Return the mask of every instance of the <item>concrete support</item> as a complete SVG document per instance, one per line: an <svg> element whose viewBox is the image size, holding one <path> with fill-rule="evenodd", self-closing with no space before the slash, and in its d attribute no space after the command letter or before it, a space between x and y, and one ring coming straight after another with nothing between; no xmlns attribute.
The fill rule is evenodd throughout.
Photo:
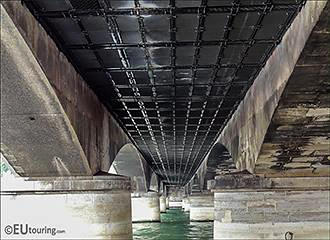
<svg viewBox="0 0 330 240"><path fill-rule="evenodd" d="M154 192L150 192L146 193L132 193L131 197L132 209L132 222L159 222L160 220L160 201L158 193Z"/></svg>
<svg viewBox="0 0 330 240"><path fill-rule="evenodd" d="M166 209L169 209L169 197L166 197L166 201L165 199L166 205Z"/></svg>
<svg viewBox="0 0 330 240"><path fill-rule="evenodd" d="M213 194L193 194L189 197L190 205L190 221L213 221L214 219L214 198Z"/></svg>
<svg viewBox="0 0 330 240"><path fill-rule="evenodd" d="M218 142L222 143L229 151L236 164L237 169L241 171L246 170L250 172L254 172L256 162L269 125L282 93L310 34L318 19L327 1L319 0L321 1L306 1L306 5L302 9L293 22L283 37L281 42L272 53L263 69L262 69L236 110L219 137Z"/></svg>
<svg viewBox="0 0 330 240"><path fill-rule="evenodd" d="M216 181L222 185L217 185L214 195L215 212L214 229L214 239L285 239L285 234L289 235L293 234L293 239L329 239L330 225L329 226L330 212L330 203L329 178L316 177L302 178L276 178L265 180L259 179L255 181L238 181L235 189L228 189L224 181ZM245 185L246 182L252 182L249 186Z"/></svg>
<svg viewBox="0 0 330 240"><path fill-rule="evenodd" d="M160 211L161 213L165 213L166 211L166 197L162 195L162 197L161 195L159 199L160 205Z"/></svg>
<svg viewBox="0 0 330 240"><path fill-rule="evenodd" d="M182 203L182 207L185 212L189 212L190 210L190 201L188 197L184 198L183 197Z"/></svg>
<svg viewBox="0 0 330 240"><path fill-rule="evenodd" d="M1 239L47 239L51 238L64 239L132 239L131 209L130 194L130 182L128 178L116 176L98 176L96 177L84 177L46 178L36 180L22 181L11 186L6 186L2 185L1 196L1 229Z"/></svg>
<svg viewBox="0 0 330 240"><path fill-rule="evenodd" d="M180 196L171 195L173 196L169 196L169 208L182 208L182 197Z"/></svg>
<svg viewBox="0 0 330 240"><path fill-rule="evenodd" d="M107 172L121 147L130 141L126 134L89 86L71 64L64 54L58 49L56 44L21 1L1 1L1 110L1 125L2 135L1 144L7 148L3 153L18 174L22 176L70 176L93 175L100 171Z"/></svg>
<svg viewBox="0 0 330 240"><path fill-rule="evenodd" d="M294 239L329 239L329 234L330 230L329 225L329 191L288 191L257 191L251 192L247 191L233 192L215 192L215 210L214 233L214 239L284 239L286 233L289 232L293 233Z"/></svg>

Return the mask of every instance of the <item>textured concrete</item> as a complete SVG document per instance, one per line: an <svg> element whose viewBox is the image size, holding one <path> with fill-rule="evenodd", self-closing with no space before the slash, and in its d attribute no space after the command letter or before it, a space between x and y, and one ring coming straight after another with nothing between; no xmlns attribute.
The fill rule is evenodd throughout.
<svg viewBox="0 0 330 240"><path fill-rule="evenodd" d="M255 173L266 176L330 176L330 140L329 136L330 128L330 100L329 96L330 84L330 3L328 2L309 38L282 95L269 127L257 161Z"/></svg>
<svg viewBox="0 0 330 240"><path fill-rule="evenodd" d="M326 3L327 2L326 1L308 1L285 34L281 42L276 48L259 74L242 101L222 132L218 140L221 143L228 149L236 164L238 170L247 170L254 173L255 164L268 127L281 95L292 72L302 50Z"/></svg>
<svg viewBox="0 0 330 240"><path fill-rule="evenodd" d="M257 190L262 189L282 189L291 190L289 189L298 190L305 190L307 186L309 190L310 189L326 189L330 188L330 177L266 177L268 178L258 176L250 175L244 175L236 174L234 175L217 176L214 180L209 180L208 185L209 189L213 191L224 191L242 189L253 189Z"/></svg>
<svg viewBox="0 0 330 240"><path fill-rule="evenodd" d="M328 188L323 190L311 190L299 191L277 190L272 191L268 190L248 191L215 192L214 198L215 206L214 239L283 239L286 232L291 232L295 235L293 239L329 239L329 223L330 213L329 209L330 203L329 201L330 197Z"/></svg>
<svg viewBox="0 0 330 240"><path fill-rule="evenodd" d="M166 211L166 197L162 195L162 196L159 197L160 211L161 213L165 213Z"/></svg>
<svg viewBox="0 0 330 240"><path fill-rule="evenodd" d="M136 193L132 194L131 198L132 208L132 222L159 222L160 220L160 202L158 193L153 192L149 192L147 193Z"/></svg>
<svg viewBox="0 0 330 240"><path fill-rule="evenodd" d="M213 194L197 194L195 195L191 195L189 196L190 208L190 221L213 221L214 219L214 198Z"/></svg>
<svg viewBox="0 0 330 240"><path fill-rule="evenodd" d="M1 3L1 122L1 151L8 160L17 173L23 176L54 176L77 175L91 175L92 173L87 160L79 142L76 134L60 103L40 66L4 8Z"/></svg>
<svg viewBox="0 0 330 240"><path fill-rule="evenodd" d="M267 239L271 240L278 239L285 239L285 234L288 232L294 233L294 239L309 240L313 240L329 239L329 224L326 222L312 222L290 223L268 223L252 224L230 223L221 223L217 221L214 221L214 240L223 239L255 239L253 240L262 239Z"/></svg>
<svg viewBox="0 0 330 240"><path fill-rule="evenodd" d="M1 239L52 239L50 238L62 239L132 239L131 207L130 196L130 182L127 178L112 176L101 176L90 178L64 178L44 179L37 181L22 181L20 185L20 189L14 189L1 192ZM58 232L53 235L49 233L39 234L12 234L10 235L4 234L4 227L8 225L13 226L13 224L28 224L29 227L38 228L55 228Z"/></svg>
<svg viewBox="0 0 330 240"><path fill-rule="evenodd" d="M55 144L48 139L54 139L59 132L55 126L59 125L54 122L55 115L60 112L28 111L33 110L25 106L24 101L29 98L24 92L25 86L17 83L19 79L29 78L28 74L34 74L30 83L39 81L40 75L46 80L45 75L53 88L78 138L93 175L100 171L108 172L111 164L121 147L130 142L125 133L93 92L87 85L62 52L60 52L55 43L29 11L18 1L0 1L5 8L33 53L27 53L22 46L16 43L23 38L14 36L9 42L20 52L19 56L28 59L24 65L16 56L13 63L1 63L5 66L20 66L17 72L25 77L11 74L11 85L16 84L18 88L10 94L21 97L16 100L22 106L16 110L24 110L30 113L26 120L21 112L12 121L13 125L25 127L22 131L11 131L12 138L21 139L21 134L31 129L32 140L36 141L42 133L44 146L37 142L35 148L23 149L24 144L15 143L15 146L7 146L5 155L11 163L9 154L14 155L21 151L20 156L16 157L16 164L24 169L16 169L22 175L27 176L37 175L30 171L37 171L38 167L42 167L48 161L38 161L37 153L43 151L53 153L46 148ZM74 150L68 149L70 143L64 142L65 150L61 151L62 156L66 153L74 154ZM66 158L59 156L65 164L60 161L53 164L70 168L70 164L65 162ZM2 96L2 100L10 106L14 104L13 99ZM1 11L1 29L7 26L5 16ZM36 128L38 124L40 128L54 130L48 134ZM40 106L47 103L41 103L44 93L40 92L38 96L42 98L36 102ZM75 166L75 170L82 175L87 172ZM79 163L79 155L73 158L75 164ZM39 91L35 84L26 89L32 89ZM28 117L34 117L36 121L30 121ZM55 107L48 101L46 106ZM21 162L23 157L30 163ZM1 44L5 42L2 34ZM46 166L51 170L51 163ZM50 158L46 157L42 158L52 160L53 156ZM36 62L31 65L25 65L32 62ZM2 48L1 54L6 53ZM2 85L2 89L9 88ZM73 139L69 135L66 139ZM49 94L45 95L49 97L53 95ZM44 124L50 122L50 126ZM13 153L7 153L9 149ZM32 152L36 148L36 153Z"/></svg>

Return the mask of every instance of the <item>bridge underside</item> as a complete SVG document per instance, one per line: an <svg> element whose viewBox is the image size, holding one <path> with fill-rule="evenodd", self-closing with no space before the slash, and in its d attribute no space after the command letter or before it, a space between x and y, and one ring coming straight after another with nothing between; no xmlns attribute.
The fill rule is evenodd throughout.
<svg viewBox="0 0 330 240"><path fill-rule="evenodd" d="M330 113L329 90L330 34L329 1L272 0L194 0L190 1L102 0L24 0L1 2L1 88L1 130L1 179L1 219L5 228L1 233L20 222L38 226L50 226L62 230L61 237L68 239L132 239L132 222L160 222L160 213L171 207L180 207L189 212L190 221L213 221L214 239L329 239L330 197L329 187L330 167L330 138L329 133ZM28 233L24 238L34 238Z"/></svg>
<svg viewBox="0 0 330 240"><path fill-rule="evenodd" d="M133 142L139 149L154 171L163 178L166 183L183 185L190 180L209 151L221 131L274 49L280 42L283 35L305 1L290 1L286 4L281 1L268 1L252 0L240 2L235 0L219 1L208 0L184 1L104 1L100 0L68 1L47 1L37 0L24 2L83 76L85 80L103 102L114 114Z"/></svg>

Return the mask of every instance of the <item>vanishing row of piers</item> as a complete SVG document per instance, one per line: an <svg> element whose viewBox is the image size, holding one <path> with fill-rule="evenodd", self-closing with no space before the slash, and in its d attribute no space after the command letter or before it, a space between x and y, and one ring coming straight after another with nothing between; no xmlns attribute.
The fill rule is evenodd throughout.
<svg viewBox="0 0 330 240"><path fill-rule="evenodd" d="M66 238L119 239L132 239L132 222L159 222L161 213L166 212L170 208L178 207L190 214L190 221L214 221L214 239L269 239L283 239L284 234L293 233L296 239L329 239L329 178L312 178L306 177L294 178L264 178L248 175L241 175L222 177L209 181L209 190L201 191L194 191L187 194L185 189L175 188L171 191L156 191L143 192L135 192L131 180L127 177L109 174L90 177L74 177L27 179L8 181L2 190L2 219L7 223L28 223L32 226L47 226L55 228L59 238L64 231Z"/></svg>

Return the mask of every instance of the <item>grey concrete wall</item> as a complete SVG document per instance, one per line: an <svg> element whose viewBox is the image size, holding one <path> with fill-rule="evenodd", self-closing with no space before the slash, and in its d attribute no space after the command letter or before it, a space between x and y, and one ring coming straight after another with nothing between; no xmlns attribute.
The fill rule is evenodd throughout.
<svg viewBox="0 0 330 240"><path fill-rule="evenodd" d="M47 78L27 45L4 8L0 4L1 8L1 151L16 172L22 176L55 176L78 175L91 175L92 173L87 160L79 142L76 134L56 95Z"/></svg>
<svg viewBox="0 0 330 240"><path fill-rule="evenodd" d="M28 10L22 5L20 1L2 1L1 3L5 8L41 66L49 82L55 91L58 98L77 135L82 148L87 158L93 174L101 170L107 172L111 164L120 148L129 141L126 135L105 107L76 71L62 52L60 52L55 43Z"/></svg>
<svg viewBox="0 0 330 240"><path fill-rule="evenodd" d="M330 2L328 1L301 54L293 72L282 95L269 127L260 151L255 169L255 173L259 175L270 176L330 176L330 140L329 136L330 130L330 20Z"/></svg>
<svg viewBox="0 0 330 240"><path fill-rule="evenodd" d="M274 51L248 91L244 99L240 104L234 114L225 127L218 140L221 143L226 146L234 160L238 169L254 172L255 164L268 127L278 102L302 50L327 1L308 1L285 34L281 42Z"/></svg>
<svg viewBox="0 0 330 240"><path fill-rule="evenodd" d="M279 191L248 191L215 192L214 198L215 206L214 239L284 239L285 232L289 231L294 234L294 239L329 239L330 202L329 201L330 193L328 189L321 190L289 191L285 190Z"/></svg>

